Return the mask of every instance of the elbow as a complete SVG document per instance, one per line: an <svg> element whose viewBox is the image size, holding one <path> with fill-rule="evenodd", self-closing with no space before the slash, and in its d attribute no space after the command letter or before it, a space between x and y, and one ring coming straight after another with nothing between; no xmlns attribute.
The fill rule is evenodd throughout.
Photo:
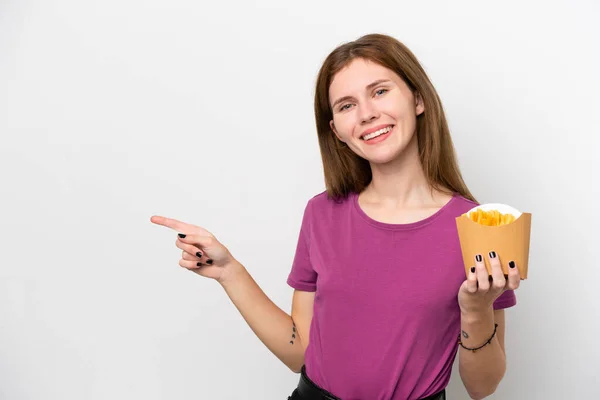
<svg viewBox="0 0 600 400"><path fill-rule="evenodd" d="M301 373L301 365L300 367L296 366L289 366L290 370L294 373L298 374Z"/></svg>
<svg viewBox="0 0 600 400"><path fill-rule="evenodd" d="M486 392L467 392L469 393L469 397L473 400L481 400L486 398L493 394L495 391L495 387L493 390Z"/></svg>
<svg viewBox="0 0 600 400"><path fill-rule="evenodd" d="M300 362L299 360L293 363L287 365L289 369L293 372L297 374L301 373L302 368L304 364L304 360L302 359Z"/></svg>
<svg viewBox="0 0 600 400"><path fill-rule="evenodd" d="M504 365L501 370L497 371L497 373L491 376L486 379L469 380L470 384L465 384L465 388L470 398L474 400L481 400L486 398L490 396L495 393L501 382L506 372L506 366ZM464 383L468 382L463 379Z"/></svg>
<svg viewBox="0 0 600 400"><path fill-rule="evenodd" d="M301 373L301 370L304 365L305 361L305 357L306 347L300 341L299 343L298 352L294 354L293 359L289 361L291 362L285 363L291 371L298 374Z"/></svg>
<svg viewBox="0 0 600 400"><path fill-rule="evenodd" d="M467 390L469 397L473 400L481 400L486 398L490 396L495 393L497 388L499 385L499 380L497 383L484 389L485 388L481 388L473 390Z"/></svg>
<svg viewBox="0 0 600 400"><path fill-rule="evenodd" d="M477 393L478 394L469 393L469 398L473 400L480 400L484 399L489 395L484 395Z"/></svg>
<svg viewBox="0 0 600 400"><path fill-rule="evenodd" d="M301 373L302 368L304 365L304 353L303 355L302 353L300 357L296 357L293 361L286 364L289 369L293 372L297 374Z"/></svg>

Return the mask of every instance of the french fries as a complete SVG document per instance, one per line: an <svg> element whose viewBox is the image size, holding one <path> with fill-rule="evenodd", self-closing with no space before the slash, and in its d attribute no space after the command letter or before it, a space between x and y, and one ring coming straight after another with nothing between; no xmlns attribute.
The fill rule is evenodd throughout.
<svg viewBox="0 0 600 400"><path fill-rule="evenodd" d="M515 216L509 213L504 214L496 210L485 211L481 209L476 209L476 210L463 214L473 221L480 224L488 226L499 226L509 224L516 220Z"/></svg>

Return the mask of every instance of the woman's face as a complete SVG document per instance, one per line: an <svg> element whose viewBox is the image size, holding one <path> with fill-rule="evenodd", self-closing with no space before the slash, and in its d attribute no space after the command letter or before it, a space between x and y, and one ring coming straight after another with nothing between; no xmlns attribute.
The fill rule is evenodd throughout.
<svg viewBox="0 0 600 400"><path fill-rule="evenodd" d="M416 117L425 110L420 97L415 97L410 89L396 73L376 63L360 58L354 60L335 75L329 89L329 99L333 113L333 119L329 124L339 140L346 143L355 153L373 163L387 163L397 158L407 147L413 138L416 127Z"/></svg>

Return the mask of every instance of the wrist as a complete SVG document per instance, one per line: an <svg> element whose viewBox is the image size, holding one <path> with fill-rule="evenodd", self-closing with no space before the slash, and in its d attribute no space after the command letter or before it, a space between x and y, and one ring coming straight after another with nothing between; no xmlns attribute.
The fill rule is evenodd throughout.
<svg viewBox="0 0 600 400"><path fill-rule="evenodd" d="M223 272L220 278L217 280L220 285L226 289L226 286L230 285L234 283L238 280L243 273L247 272L242 264L233 258L232 260L223 266Z"/></svg>
<svg viewBox="0 0 600 400"><path fill-rule="evenodd" d="M494 311L492 306L487 309L473 310L461 310L461 321L468 323L483 323L488 321L494 317Z"/></svg>
<svg viewBox="0 0 600 400"><path fill-rule="evenodd" d="M482 346L483 347L491 341L495 335L496 325L493 310L490 306L490 310L486 312L479 312L461 313L461 332L459 335L459 342L463 348L464 347L469 350L478 346Z"/></svg>

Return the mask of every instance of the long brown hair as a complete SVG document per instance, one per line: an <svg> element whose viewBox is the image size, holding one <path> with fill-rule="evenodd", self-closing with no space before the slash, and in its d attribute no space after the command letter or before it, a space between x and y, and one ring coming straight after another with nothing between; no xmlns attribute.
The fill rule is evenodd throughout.
<svg viewBox="0 0 600 400"><path fill-rule="evenodd" d="M326 58L317 77L314 108L319 143L324 170L324 176L328 197L338 200L345 197L351 192L361 193L371 181L372 174L369 162L356 154L347 146L341 144L333 133L330 126L333 115L329 100L329 88L335 74L357 58L367 59L393 71L402 78L414 94L419 94L423 101L425 110L417 118L416 132L420 159L430 187L446 193L456 192L468 199L476 202L462 178L441 101L429 78L417 59L409 49L395 38L381 34L368 34L354 41L343 44L333 50Z"/></svg>

